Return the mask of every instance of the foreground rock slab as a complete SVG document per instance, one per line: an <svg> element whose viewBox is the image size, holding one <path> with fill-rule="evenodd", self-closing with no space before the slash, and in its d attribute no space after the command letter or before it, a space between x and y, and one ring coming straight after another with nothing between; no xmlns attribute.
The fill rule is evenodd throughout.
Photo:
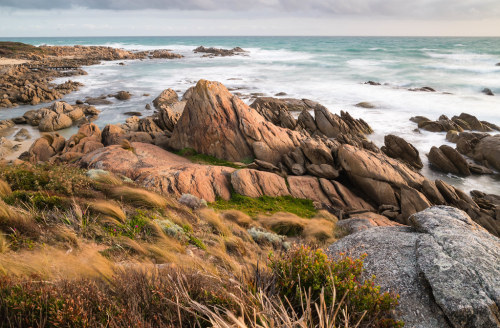
<svg viewBox="0 0 500 328"><path fill-rule="evenodd" d="M341 251L357 257L366 252L367 256L365 262L366 276L377 275L377 281L384 290L396 292L401 295L397 316L405 322L405 326L422 328L433 327L500 327L500 240L472 221L468 215L455 208L443 206L435 206L413 215L409 219L410 227L373 227L348 236L329 247L328 254L335 258Z"/></svg>

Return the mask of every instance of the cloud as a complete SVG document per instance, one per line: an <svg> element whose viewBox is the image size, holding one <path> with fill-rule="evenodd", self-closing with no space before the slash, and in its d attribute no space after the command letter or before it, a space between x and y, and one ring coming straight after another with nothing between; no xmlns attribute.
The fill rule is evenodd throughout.
<svg viewBox="0 0 500 328"><path fill-rule="evenodd" d="M20 9L58 9L81 8L109 10L140 10L145 9L174 10L211 11L219 10L230 11L251 11L257 14L261 11L278 13L299 14L313 13L323 15L353 15L357 16L376 15L395 17L440 18L477 18L494 17L500 14L500 0L494 0L349 0L237 0L106 0L0 0L0 7L8 7Z"/></svg>

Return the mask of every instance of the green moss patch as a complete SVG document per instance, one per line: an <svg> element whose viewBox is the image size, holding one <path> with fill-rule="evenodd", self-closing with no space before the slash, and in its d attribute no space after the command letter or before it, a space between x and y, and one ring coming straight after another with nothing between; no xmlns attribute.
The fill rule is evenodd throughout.
<svg viewBox="0 0 500 328"><path fill-rule="evenodd" d="M314 216L317 212L311 200L295 198L288 196L275 197L263 196L257 198L253 198L234 193L228 201L222 199L218 199L209 205L212 207L219 210L228 210L232 209L241 211L253 217L260 214L273 214L279 212L287 212L295 214L300 217L310 218Z"/></svg>

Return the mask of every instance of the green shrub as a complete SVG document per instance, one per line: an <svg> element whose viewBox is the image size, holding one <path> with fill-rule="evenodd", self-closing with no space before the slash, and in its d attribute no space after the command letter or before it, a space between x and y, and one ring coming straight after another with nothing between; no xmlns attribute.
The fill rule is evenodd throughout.
<svg viewBox="0 0 500 328"><path fill-rule="evenodd" d="M220 198L209 205L212 207L219 210L239 210L253 217L259 214L273 214L279 212L286 212L295 214L300 217L310 218L314 216L317 212L311 200L295 198L290 196L271 197L267 196L262 196L257 198L253 198L234 193L233 193L230 200L227 201Z"/></svg>
<svg viewBox="0 0 500 328"><path fill-rule="evenodd" d="M48 195L47 193L39 192L34 192L18 190L9 195L4 198L5 202L10 205L23 205L30 206L37 210L44 210L63 209L68 206L68 200L64 198L58 196Z"/></svg>
<svg viewBox="0 0 500 328"><path fill-rule="evenodd" d="M296 246L289 251L279 256L270 255L268 265L277 280L277 288L280 294L288 299L295 310L299 311L306 299L306 292L313 302L318 302L323 289L326 303L339 302L345 295L344 304L354 323L363 318L362 322L372 327L402 327L402 323L391 319L390 312L398 303L399 296L380 292L380 287L375 285L374 276L361 281L361 275L363 271L363 259L353 259L342 254L338 260L332 260L320 249L314 249L304 246Z"/></svg>
<svg viewBox="0 0 500 328"><path fill-rule="evenodd" d="M219 159L213 156L202 154L197 153L194 149L190 148L185 148L175 153L181 156L185 157L191 161L195 163L205 164L208 165L223 166L235 168L243 168L243 166L225 160Z"/></svg>

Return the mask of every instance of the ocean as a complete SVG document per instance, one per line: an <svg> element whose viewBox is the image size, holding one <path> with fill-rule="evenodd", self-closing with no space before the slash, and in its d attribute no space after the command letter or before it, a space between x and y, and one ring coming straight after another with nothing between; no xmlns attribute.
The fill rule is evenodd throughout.
<svg viewBox="0 0 500 328"><path fill-rule="evenodd" d="M357 118L361 117L370 124L375 132L368 137L379 146L383 145L383 137L388 134L396 134L410 142L419 150L425 166L421 173L430 178L445 180L467 191L475 189L490 193L500 194L500 179L496 176L476 176L465 178L440 173L430 169L425 155L431 147L449 143L445 140L445 133L417 132L415 124L409 118L420 114L434 120L443 114L451 117L463 112L475 115L480 119L500 125L500 65L500 38L388 37L79 37L75 38L3 38L8 41L17 41L38 45L102 45L134 50L169 49L186 57L178 60L142 60L125 61L123 66L114 61L84 68L89 75L70 78L86 85L78 91L66 96L64 100L70 102L87 97L127 90L134 95L129 101L116 101L111 105L97 106L102 112L96 123L102 128L109 123L121 123L127 118L124 112L137 111L149 116L153 112L144 108L164 89L172 88L181 94L200 79L220 81L236 93L273 95L280 92L287 92L287 97L306 98L320 102L335 114L345 109ZM245 56L203 58L191 50L201 45L226 48L241 47L249 52ZM0 120L21 115L27 110L43 106L24 106L0 111ZM437 92L415 92L407 89L431 86ZM361 102L371 102L376 108L367 109L354 106ZM485 88L491 89L497 96L487 96L480 92ZM377 87L363 83L370 80L383 84ZM75 132L73 128L61 133L67 137Z"/></svg>

